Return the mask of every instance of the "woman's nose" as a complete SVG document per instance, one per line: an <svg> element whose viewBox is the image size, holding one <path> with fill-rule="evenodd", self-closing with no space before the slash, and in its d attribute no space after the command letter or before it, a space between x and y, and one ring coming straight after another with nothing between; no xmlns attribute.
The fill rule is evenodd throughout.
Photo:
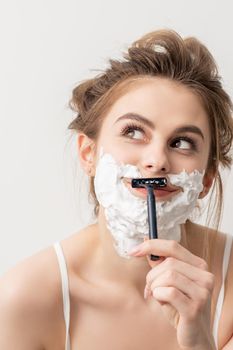
<svg viewBox="0 0 233 350"><path fill-rule="evenodd" d="M156 147L156 148L148 150L143 156L142 158L141 165L143 168L144 172L148 172L151 174L155 175L164 174L170 172L170 165L168 157L166 150L161 147Z"/></svg>

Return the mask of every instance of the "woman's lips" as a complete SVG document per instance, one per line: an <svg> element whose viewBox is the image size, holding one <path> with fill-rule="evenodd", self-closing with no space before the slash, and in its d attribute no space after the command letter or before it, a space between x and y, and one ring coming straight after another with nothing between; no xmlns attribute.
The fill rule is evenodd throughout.
<svg viewBox="0 0 233 350"><path fill-rule="evenodd" d="M183 189L179 188L172 188L167 186L167 187L159 189L155 189L154 192L156 199L161 201L163 200L167 200L169 199L178 193ZM124 179L123 178L123 182L132 194L136 196L145 200L147 197L147 192L146 188L133 188L131 185L131 181Z"/></svg>

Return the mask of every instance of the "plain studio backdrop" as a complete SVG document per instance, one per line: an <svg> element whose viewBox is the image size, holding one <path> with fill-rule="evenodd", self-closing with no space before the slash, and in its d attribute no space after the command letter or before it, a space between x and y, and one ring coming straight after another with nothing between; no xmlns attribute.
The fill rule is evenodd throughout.
<svg viewBox="0 0 233 350"><path fill-rule="evenodd" d="M120 57L129 44L147 32L161 28L170 28L176 30L183 36L195 36L205 43L216 59L226 89L232 97L233 89L232 1L194 1L120 0L116 1L42 0L0 0L0 92L1 96L0 111L0 216L0 275L26 257L76 232L91 220L91 207L88 203L85 177L80 170L77 162L76 139L67 128L74 115L67 106L72 90L76 84L99 73L106 65L109 57ZM222 231L233 233L232 201L233 197L232 171L224 174L225 184L224 212L221 227Z"/></svg>

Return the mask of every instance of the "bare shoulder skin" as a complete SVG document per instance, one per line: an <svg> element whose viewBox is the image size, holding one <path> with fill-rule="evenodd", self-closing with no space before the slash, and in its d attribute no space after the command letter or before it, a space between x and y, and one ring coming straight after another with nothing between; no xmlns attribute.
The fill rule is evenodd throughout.
<svg viewBox="0 0 233 350"><path fill-rule="evenodd" d="M57 349L63 349L62 342L64 335L64 326L57 320L61 320L63 315L60 277L55 253L53 248L49 247L24 260L11 269L0 278L0 328L5 330L0 335L0 349L32 350Z"/></svg>
<svg viewBox="0 0 233 350"><path fill-rule="evenodd" d="M179 348L176 343L176 333L163 317L158 304L152 301L145 301L142 294L144 288L133 289L126 283L121 284L113 280L105 280L98 269L98 243L97 226L93 225L65 239L61 242L68 268L71 306L70 329L72 348L87 349L93 348L97 349L120 349L121 341L125 342L129 339L129 349L141 349L143 345L147 348L152 350L155 343L160 347L174 350ZM65 326L62 305L62 298L60 273L56 256L52 246L26 259L17 265L0 279L0 301L1 305L0 326L4 330L4 336L0 336L0 348L23 350L60 350L64 349L65 339ZM219 328L220 344L220 349L230 340L233 323L232 308L233 278L233 252L231 256L226 283L226 294ZM217 235L213 263L211 268L216 277L212 303L212 323L215 309L216 298L221 286L221 270L223 253L225 241L225 235L221 233ZM188 226L192 243L192 252L198 254L205 230L202 226L195 225L190 223ZM208 238L214 233L208 229ZM167 335L164 340L164 331Z"/></svg>
<svg viewBox="0 0 233 350"><path fill-rule="evenodd" d="M187 224L187 228L190 237L190 241L192 248L191 250L194 255L199 255L202 250L202 246L204 245L204 237L207 236L211 248L210 265L210 272L214 273L215 279L215 287L213 292L211 308L212 319L211 320L211 328L213 324L216 305L222 283L222 268L224 249L225 248L226 234L221 232L216 233L213 229L207 229L206 227L188 222ZM233 313L232 315L233 302L232 298L233 292L233 245L232 243L231 253L228 266L227 273L225 281L225 295L223 305L222 312L219 324L218 334L219 340L219 349L222 349L226 343L230 340L232 336L233 324ZM196 237L198 238L196 241Z"/></svg>

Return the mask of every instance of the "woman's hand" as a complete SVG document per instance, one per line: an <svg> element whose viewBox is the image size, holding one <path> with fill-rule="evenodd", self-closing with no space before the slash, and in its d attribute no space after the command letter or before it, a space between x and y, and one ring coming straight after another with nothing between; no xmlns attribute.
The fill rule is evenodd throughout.
<svg viewBox="0 0 233 350"><path fill-rule="evenodd" d="M147 257L149 263L152 268L146 277L145 298L151 295L159 302L165 315L169 321L177 331L177 339L178 343L182 349L215 349L214 342L211 332L210 327L211 296L214 288L214 275L208 271L208 267L206 262L183 247L175 241L158 239L146 240L146 241L131 251L129 255L137 257L141 257L153 254L161 256L163 258L157 261L152 261Z"/></svg>

